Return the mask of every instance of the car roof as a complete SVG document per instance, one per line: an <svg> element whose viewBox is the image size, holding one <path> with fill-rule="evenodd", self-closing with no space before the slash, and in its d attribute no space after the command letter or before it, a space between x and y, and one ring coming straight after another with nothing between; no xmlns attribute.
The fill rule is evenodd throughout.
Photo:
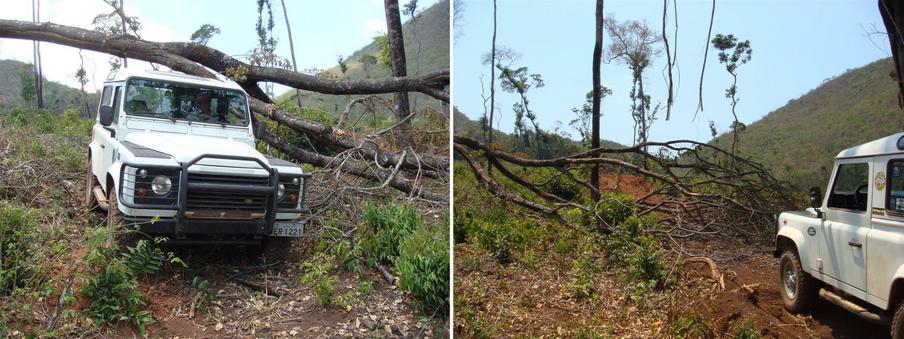
<svg viewBox="0 0 904 339"><path fill-rule="evenodd" d="M162 71L134 68L121 68L121 69L113 71L107 77L105 82L120 82L132 77L148 78L174 82L184 83L202 86L223 88L239 90L244 92L238 84L220 75L215 79L201 77L187 74L175 71Z"/></svg>
<svg viewBox="0 0 904 339"><path fill-rule="evenodd" d="M836 157L837 159L846 158L863 157L902 153L904 150L898 148L899 140L904 136L904 132L900 132L881 138L853 147L841 151Z"/></svg>

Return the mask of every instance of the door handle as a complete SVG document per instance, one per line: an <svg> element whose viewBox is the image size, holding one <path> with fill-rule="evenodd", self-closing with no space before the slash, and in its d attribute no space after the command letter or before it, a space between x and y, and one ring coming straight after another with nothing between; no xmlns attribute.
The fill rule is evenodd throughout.
<svg viewBox="0 0 904 339"><path fill-rule="evenodd" d="M854 241L851 241L847 244L853 247L860 248L862 248L862 244L853 242Z"/></svg>

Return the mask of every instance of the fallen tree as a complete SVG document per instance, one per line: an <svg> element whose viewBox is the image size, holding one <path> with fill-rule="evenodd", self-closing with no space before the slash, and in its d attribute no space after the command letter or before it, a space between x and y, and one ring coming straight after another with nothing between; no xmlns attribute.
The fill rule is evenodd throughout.
<svg viewBox="0 0 904 339"><path fill-rule="evenodd" d="M258 82L264 81L282 84L290 87L327 94L383 94L401 92L420 92L443 102L450 102L445 88L449 85L449 70L443 70L417 76L359 80L335 80L278 68L251 65L205 45L181 42L154 42L139 39L130 35L112 36L90 30L51 23L36 23L13 20L0 20L0 38L22 39L49 42L159 64L184 73L214 79L219 73L235 81L249 94L251 110L257 114L251 117L256 135L261 140L302 162L371 180L402 191L412 197L438 202L448 201L446 195L430 191L419 185L420 178L444 179L448 174L449 159L441 155L419 154L410 149L393 152L383 149L378 141L368 137L359 137L324 124L299 118L275 106L271 98L259 87ZM267 126L259 121L257 117L263 117L302 134L312 141L333 151L336 155L322 154L303 149L278 138ZM415 178L409 181L400 171Z"/></svg>
<svg viewBox="0 0 904 339"><path fill-rule="evenodd" d="M489 147L475 139L462 136L454 136L454 151L465 160L483 188L502 200L521 206L546 218L567 223L560 210L576 208L592 215L597 213L596 205L599 201L584 202L563 198L547 191L542 186L514 173L508 166L520 166L528 168L553 168L564 178L578 184L586 191L599 194L602 188L590 185L579 175L595 165L602 165L610 171L630 172L643 178L651 183L651 190L634 201L640 208L640 215L657 213L670 236L682 238L694 235L721 233L761 237L771 231L773 214L793 205L785 183L778 180L759 164L732 154L712 145L689 140L679 140L663 142L648 142L625 148L610 148L602 147L566 156L548 159L530 159ZM532 192L536 198L506 187L488 174L474 158L475 155L484 156L513 188L519 186ZM678 155L672 158L648 153L648 148L666 149ZM598 217L597 228L605 232L615 225L607 225ZM636 164L644 159L648 161L648 169Z"/></svg>

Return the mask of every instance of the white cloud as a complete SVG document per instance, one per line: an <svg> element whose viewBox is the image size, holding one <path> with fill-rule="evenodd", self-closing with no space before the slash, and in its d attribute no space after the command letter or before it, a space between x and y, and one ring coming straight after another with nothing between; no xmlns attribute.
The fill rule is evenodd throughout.
<svg viewBox="0 0 904 339"><path fill-rule="evenodd" d="M369 19L365 19L362 23L361 32L362 36L367 37L372 37L376 35L381 34L386 31L386 26L385 19L375 19L371 18Z"/></svg>
<svg viewBox="0 0 904 339"><path fill-rule="evenodd" d="M98 13L110 12L111 8L100 0L87 1L81 0L53 0L43 2L41 8L41 20L88 29L92 29L91 22ZM79 84L74 75L79 65L79 50L76 48L41 42L42 65L45 77L49 80L59 82L71 87L78 88ZM91 51L82 51L89 82L86 86L86 90L91 91L101 88L104 80L110 71L110 55ZM25 62L33 62L31 41L8 39L0 39L0 59L13 59ZM151 21L144 17L133 7L130 11L127 7L128 14L142 18L142 36L146 39L156 41L174 41L174 32L167 26ZM23 0L5 1L3 13L0 18L31 21L31 1ZM130 67L151 68L147 62L131 61Z"/></svg>

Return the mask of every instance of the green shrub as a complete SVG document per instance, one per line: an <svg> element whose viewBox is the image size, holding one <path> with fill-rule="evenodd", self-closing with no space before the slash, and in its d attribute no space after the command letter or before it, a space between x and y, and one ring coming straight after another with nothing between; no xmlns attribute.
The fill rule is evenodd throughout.
<svg viewBox="0 0 904 339"><path fill-rule="evenodd" d="M0 292L8 291L17 288L23 287L35 274L36 270L31 259L34 242L33 233L37 225L33 210L5 205L0 205Z"/></svg>
<svg viewBox="0 0 904 339"><path fill-rule="evenodd" d="M361 244L363 253L367 257L390 264L399 254L399 243L423 224L412 206L394 203L380 205L368 204L364 207L363 220L364 220Z"/></svg>
<svg viewBox="0 0 904 339"><path fill-rule="evenodd" d="M592 237L585 238L581 245L577 256L572 261L572 268L574 276L571 281L566 287L566 294L576 298L588 298L592 297L594 293L593 284L596 280L596 276L602 269L598 263L597 257L595 251L597 247L596 240Z"/></svg>
<svg viewBox="0 0 904 339"><path fill-rule="evenodd" d="M465 208L462 210L456 210L454 219L453 232L455 243L463 243L467 241L467 237L474 232L476 222L476 214L474 210L470 208Z"/></svg>
<svg viewBox="0 0 904 339"><path fill-rule="evenodd" d="M635 207L634 198L626 194L615 192L604 192L601 197L601 200L596 204L595 213L589 213L587 225L598 225L601 221L604 226L613 227L621 223L629 217L633 215Z"/></svg>
<svg viewBox="0 0 904 339"><path fill-rule="evenodd" d="M572 201L581 196L581 186L576 182L572 180L567 176L563 174L558 170L553 168L539 168L534 171L530 177L530 181L534 183L541 184L550 193L566 200Z"/></svg>
<svg viewBox="0 0 904 339"><path fill-rule="evenodd" d="M142 334L146 333L146 325L155 323L149 311L143 310L145 303L138 289L138 276L155 273L165 263L179 263L185 265L181 260L170 252L165 254L151 243L143 239L138 241L135 247L128 247L125 253L117 255L116 249L111 243L109 230L99 232L88 232L86 242L91 249L85 258L93 271L80 275L84 283L78 292L91 302L85 313L93 318L96 325L112 322L125 321L134 324ZM158 243L164 239L157 239L154 244Z"/></svg>
<svg viewBox="0 0 904 339"><path fill-rule="evenodd" d="M758 339L762 337L759 330L753 322L748 319L744 319L740 320L737 320L731 324L731 331L734 338L739 339Z"/></svg>
<svg viewBox="0 0 904 339"><path fill-rule="evenodd" d="M86 310L86 314L93 318L95 325L111 322L124 321L134 324L143 335L145 331L145 326L154 322L150 312L143 310L145 303L138 289L138 283L130 269L119 260L112 260L97 273L86 275L80 292L86 299L90 300L90 304Z"/></svg>
<svg viewBox="0 0 904 339"><path fill-rule="evenodd" d="M318 305L325 307L330 305L335 301L334 286L338 278L331 272L336 268L335 257L326 253L320 252L309 260L304 262L299 266L302 273L301 282L313 289L318 301Z"/></svg>
<svg viewBox="0 0 904 339"><path fill-rule="evenodd" d="M191 283L192 287L198 291L196 303L196 307L200 310L207 314L208 311L208 306L213 300L213 294L210 283L206 280L197 276L192 279Z"/></svg>
<svg viewBox="0 0 904 339"><path fill-rule="evenodd" d="M399 273L399 287L416 295L419 299L417 305L426 313L447 314L449 302L449 278L449 250L448 231L446 227L422 227L400 243L400 254L396 262L396 268Z"/></svg>
<svg viewBox="0 0 904 339"><path fill-rule="evenodd" d="M698 313L690 313L675 320L672 325L672 333L677 338L711 338L715 337L709 322Z"/></svg>
<svg viewBox="0 0 904 339"><path fill-rule="evenodd" d="M502 222L480 221L475 231L475 235L478 245L485 250L500 263L507 263L511 262L514 252L522 249L526 241L525 237L517 222Z"/></svg>
<svg viewBox="0 0 904 339"><path fill-rule="evenodd" d="M653 216L640 217L631 215L612 228L612 233L606 236L603 242L603 246L606 251L606 263L611 266L621 267L627 270L626 280L631 282L636 296L644 295L649 289L657 289L671 286L675 278L669 274L669 270L661 254L658 241L647 233L653 229L657 222Z"/></svg>

